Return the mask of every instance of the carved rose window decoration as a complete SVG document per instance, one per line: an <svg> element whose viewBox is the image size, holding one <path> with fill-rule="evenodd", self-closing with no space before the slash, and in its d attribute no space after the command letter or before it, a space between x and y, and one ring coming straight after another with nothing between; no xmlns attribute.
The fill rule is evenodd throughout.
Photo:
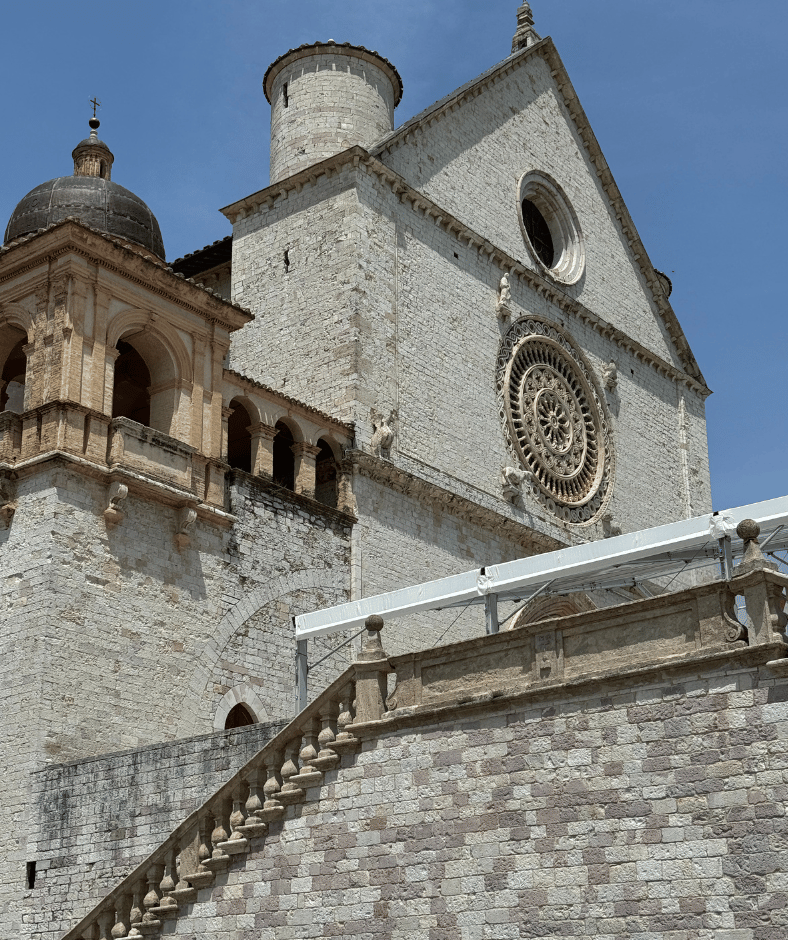
<svg viewBox="0 0 788 940"><path fill-rule="evenodd" d="M509 447L519 462L532 476L532 492L549 509L567 522L582 523L591 521L598 513L612 487L613 455L605 406L587 364L565 335L549 323L533 318L516 322L504 338L498 359L497 384L500 414Z"/></svg>

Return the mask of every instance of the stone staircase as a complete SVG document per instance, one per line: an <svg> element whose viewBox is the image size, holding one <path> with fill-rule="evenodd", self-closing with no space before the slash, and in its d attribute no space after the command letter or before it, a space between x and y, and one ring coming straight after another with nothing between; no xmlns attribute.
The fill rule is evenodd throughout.
<svg viewBox="0 0 788 940"><path fill-rule="evenodd" d="M199 889L211 886L217 875L240 861L256 841L266 836L270 823L284 819L289 807L305 801L307 788L319 786L326 771L337 767L345 754L353 753L360 743L349 730L356 718L357 668L352 666L262 749L248 764L170 834L168 839L112 891L80 922L65 935L64 940L114 940L127 937L159 937L166 921L177 917L197 899ZM378 668L388 672L385 659L377 659Z"/></svg>

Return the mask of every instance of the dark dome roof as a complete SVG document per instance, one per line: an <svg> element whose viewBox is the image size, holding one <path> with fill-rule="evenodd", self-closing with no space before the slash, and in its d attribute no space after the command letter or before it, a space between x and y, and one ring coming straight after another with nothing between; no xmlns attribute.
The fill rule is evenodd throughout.
<svg viewBox="0 0 788 940"><path fill-rule="evenodd" d="M89 226L145 248L161 259L166 258L159 225L154 215L145 203L133 193L116 183L95 176L70 176L53 179L34 188L16 206L6 229L5 242L27 235L72 216Z"/></svg>

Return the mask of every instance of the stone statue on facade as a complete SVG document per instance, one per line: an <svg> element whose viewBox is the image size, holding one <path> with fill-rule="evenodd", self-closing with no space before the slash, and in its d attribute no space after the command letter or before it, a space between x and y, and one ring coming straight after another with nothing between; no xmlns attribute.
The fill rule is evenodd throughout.
<svg viewBox="0 0 788 940"><path fill-rule="evenodd" d="M511 293L509 277L505 272L501 279L499 287L498 298L496 309L499 317L505 318L511 315Z"/></svg>
<svg viewBox="0 0 788 940"><path fill-rule="evenodd" d="M505 466L501 472L501 481L503 497L510 503L514 503L522 497L522 490L523 484L531 484L533 480L533 474L528 471L510 466Z"/></svg>
<svg viewBox="0 0 788 940"><path fill-rule="evenodd" d="M394 437L393 425L397 417L397 409L391 409L388 418L373 408L370 415L373 429L371 441L371 447L373 455L385 459L390 459L390 452Z"/></svg>
<svg viewBox="0 0 788 940"><path fill-rule="evenodd" d="M609 392L613 392L617 389L618 381L618 370L616 361L612 359L603 369L602 375L604 388Z"/></svg>

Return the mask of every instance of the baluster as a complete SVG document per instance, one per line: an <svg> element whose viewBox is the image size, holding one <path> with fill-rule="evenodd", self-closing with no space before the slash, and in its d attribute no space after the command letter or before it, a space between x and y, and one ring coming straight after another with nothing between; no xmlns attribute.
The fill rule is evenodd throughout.
<svg viewBox="0 0 788 940"><path fill-rule="evenodd" d="M249 795L245 804L246 818L243 826L238 828L246 838L250 839L262 836L267 832L268 826L258 818L258 814L263 808L263 802L265 798L260 781L260 769L252 769L247 774L247 782L249 789Z"/></svg>
<svg viewBox="0 0 788 940"><path fill-rule="evenodd" d="M298 774L290 779L290 782L303 789L322 784L323 773L314 766L314 762L317 758L317 742L320 726L319 718L315 717L307 720L302 726L303 736L303 746L300 751L300 757L301 768Z"/></svg>
<svg viewBox="0 0 788 940"><path fill-rule="evenodd" d="M219 848L230 856L248 851L249 842L242 831L245 823L244 804L242 797L242 783L238 782L234 787L232 801L232 811L229 817L229 824L231 832L229 839L219 844Z"/></svg>
<svg viewBox="0 0 788 940"><path fill-rule="evenodd" d="M215 876L206 863L210 861L211 855L210 833L212 825L211 817L204 815L199 819L199 845L197 855L198 864L196 870L185 875L185 879L195 888L199 889L211 885Z"/></svg>
<svg viewBox="0 0 788 940"><path fill-rule="evenodd" d="M325 703L320 713L322 727L318 737L319 752L312 765L323 771L332 769L339 764L341 757L334 749L334 744L336 740L337 724L337 719L339 712L339 704L336 700Z"/></svg>
<svg viewBox="0 0 788 940"><path fill-rule="evenodd" d="M177 878L176 864L177 848L173 845L167 852L164 868L164 874L160 883L161 901L155 912L158 916L169 916L178 913L178 902L172 895L175 889Z"/></svg>
<svg viewBox="0 0 788 940"><path fill-rule="evenodd" d="M281 791L281 778L280 769L283 757L282 752L277 749L266 756L266 767L267 777L263 788L265 797L263 809L256 812L257 817L262 821L268 823L280 819L286 810L278 798Z"/></svg>
<svg viewBox="0 0 788 940"><path fill-rule="evenodd" d="M161 896L159 887L164 871L164 867L160 862L151 866L147 875L147 892L144 897L142 903L145 910L141 921L137 926L137 930L144 936L154 936L161 930L161 922L156 915L155 911L159 906Z"/></svg>
<svg viewBox="0 0 788 940"><path fill-rule="evenodd" d="M355 718L355 682L350 682L343 691L341 698L343 708L337 719L338 732L333 747L339 754L355 750L359 744L358 740L352 733L352 725Z"/></svg>
<svg viewBox="0 0 788 940"><path fill-rule="evenodd" d="M111 932L115 919L114 909L102 909L97 915L96 920L98 927L98 940L111 940Z"/></svg>
<svg viewBox="0 0 788 940"><path fill-rule="evenodd" d="M132 902L131 895L126 893L120 895L116 901L115 910L115 923L111 931L111 937L115 940L119 940L128 936L130 928L130 910Z"/></svg>
<svg viewBox="0 0 788 940"><path fill-rule="evenodd" d="M178 879L175 887L171 894L178 904L185 903L192 903L196 900L197 892L195 888L190 885L187 879L188 869L196 865L198 833L192 829L181 837L180 846L177 861L177 867Z"/></svg>
<svg viewBox="0 0 788 940"><path fill-rule="evenodd" d="M279 801L285 805L290 805L301 801L304 797L304 791L295 782L291 782L291 778L296 778L299 772L298 763L298 758L301 742L301 737L295 737L285 745L285 761L281 769L282 787L278 795Z"/></svg>
<svg viewBox="0 0 788 940"><path fill-rule="evenodd" d="M130 923L129 937L140 937L139 926L143 919L144 909L142 900L145 892L146 883L138 880L135 884L132 890L132 905L129 914L129 925Z"/></svg>
<svg viewBox="0 0 788 940"><path fill-rule="evenodd" d="M213 847L211 858L204 861L204 866L212 871L222 870L229 864L230 858L221 846L229 839L228 827L229 805L227 799L219 799L213 804L214 822L214 828L210 836Z"/></svg>

